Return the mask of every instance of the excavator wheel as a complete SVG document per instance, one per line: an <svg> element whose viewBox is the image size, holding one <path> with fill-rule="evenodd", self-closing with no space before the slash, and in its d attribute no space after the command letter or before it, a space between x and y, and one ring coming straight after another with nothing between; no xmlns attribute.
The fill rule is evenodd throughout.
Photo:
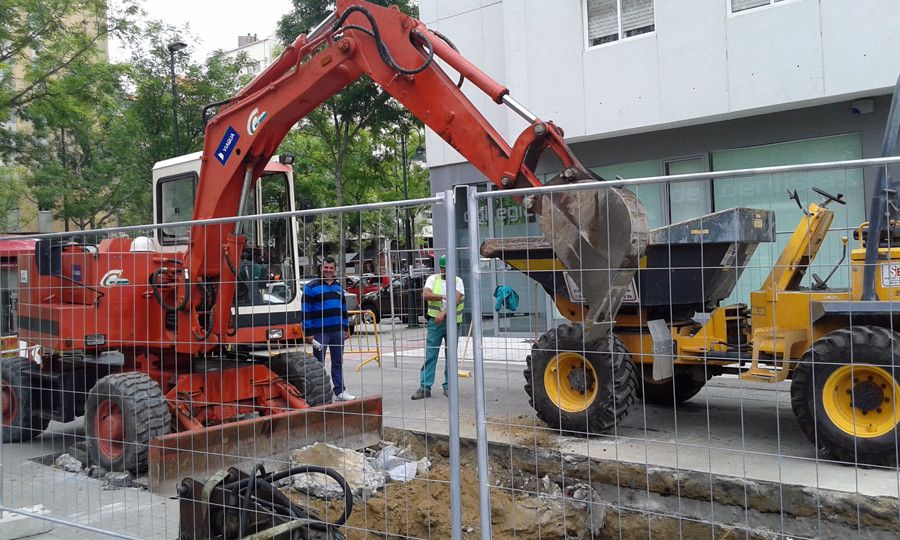
<svg viewBox="0 0 900 540"><path fill-rule="evenodd" d="M846 462L893 466L897 463L898 422L900 418L900 371L896 367L896 359L900 357L900 334L883 328L872 326L856 326L849 329L841 329L830 333L816 341L802 357L793 374L791 389L792 408L799 425L811 442L817 446L823 456Z"/></svg>
<svg viewBox="0 0 900 540"><path fill-rule="evenodd" d="M0 380L0 392L2 392L2 441L6 443L20 442L30 440L42 433L49 424L49 420L36 413L30 390L33 386L27 375L31 361L25 358L3 358L2 363L2 380Z"/></svg>
<svg viewBox="0 0 900 540"><path fill-rule="evenodd" d="M171 428L171 414L166 400L158 384L145 373L129 372L109 375L99 380L88 394L85 411L85 429L87 437L88 454L92 462L111 471L130 471L136 474L145 468L149 449L148 444L152 439L168 434Z"/></svg>
<svg viewBox="0 0 900 540"><path fill-rule="evenodd" d="M651 404L663 406L674 406L689 400L702 390L708 379L714 375L702 366L675 366L673 377L655 381L652 376L653 369L652 365L644 365L642 369L643 379L638 385L637 389L638 397Z"/></svg>
<svg viewBox="0 0 900 540"><path fill-rule="evenodd" d="M552 427L573 434L587 436L610 431L622 421L636 398L636 368L627 349L618 337L610 337L606 347L596 347L586 350L583 327L577 324L565 324L542 335L534 344L524 372L526 381L525 388L538 417Z"/></svg>
<svg viewBox="0 0 900 540"><path fill-rule="evenodd" d="M323 364L313 356L304 352L289 352L271 358L269 366L272 371L282 377L299 391L302 398L311 406L317 406L331 403L333 398L331 379Z"/></svg>

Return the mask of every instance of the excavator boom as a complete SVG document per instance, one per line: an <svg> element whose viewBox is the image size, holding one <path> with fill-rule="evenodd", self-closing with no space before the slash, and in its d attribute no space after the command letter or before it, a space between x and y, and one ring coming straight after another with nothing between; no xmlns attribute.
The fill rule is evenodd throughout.
<svg viewBox="0 0 900 540"><path fill-rule="evenodd" d="M449 144L501 189L542 186L534 170L548 148L561 163L561 172L552 183L596 182L598 178L583 167L563 139L563 131L551 122L542 120L512 99L508 90L464 58L444 36L398 10L352 0L337 0L335 13L308 35L300 35L279 58L223 106L207 125L194 216L197 220L237 215L252 179L257 177L288 131L319 105L364 75L369 77ZM594 328L593 338L602 339L627 289L646 242L647 224L643 207L631 193L597 184L597 189L565 195L546 196L528 201L531 211L539 214L546 241L582 296L562 290L548 290L572 317ZM208 228L198 225L191 230L192 244L184 260L198 287L209 281L221 283L213 325L202 325L194 308L180 312L177 341L180 352L195 353L216 347L227 331L234 284L234 264L243 242L232 226ZM508 106L529 123L511 146L461 91L462 80L472 83L498 105ZM434 61L438 58L460 74L460 85ZM493 256L503 257L502 246ZM573 301L584 308L572 310Z"/></svg>

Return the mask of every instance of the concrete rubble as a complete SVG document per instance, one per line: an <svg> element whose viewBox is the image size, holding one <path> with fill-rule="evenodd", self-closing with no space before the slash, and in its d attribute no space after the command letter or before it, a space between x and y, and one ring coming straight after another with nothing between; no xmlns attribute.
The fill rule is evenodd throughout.
<svg viewBox="0 0 900 540"><path fill-rule="evenodd" d="M80 472L83 467L83 463L79 460L71 456L67 452L57 457L54 462L54 466L67 472Z"/></svg>

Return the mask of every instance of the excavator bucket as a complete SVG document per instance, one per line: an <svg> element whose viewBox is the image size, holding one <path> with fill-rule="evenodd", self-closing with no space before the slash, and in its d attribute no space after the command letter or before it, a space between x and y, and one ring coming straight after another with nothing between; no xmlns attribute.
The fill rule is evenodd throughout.
<svg viewBox="0 0 900 540"><path fill-rule="evenodd" d="M553 297L558 308L565 317L584 324L586 342L599 343L608 335L623 299L634 293L633 278L648 241L648 223L645 208L631 191L614 187L606 187L598 183L598 189L562 191L544 195L535 207L540 209L542 237L523 237L485 240L480 253L486 257L499 258L536 280ZM547 184L573 183L559 176ZM597 182L593 179L581 179L576 183Z"/></svg>
<svg viewBox="0 0 900 540"><path fill-rule="evenodd" d="M187 476L204 481L216 472L234 466L246 472L257 463L269 463L268 470L282 469L289 460L290 451L318 442L325 442L345 448L360 449L377 444L382 436L382 397L366 397L360 399L227 423L200 430L169 434L151 441L148 462L149 489L154 492L173 495L178 482Z"/></svg>

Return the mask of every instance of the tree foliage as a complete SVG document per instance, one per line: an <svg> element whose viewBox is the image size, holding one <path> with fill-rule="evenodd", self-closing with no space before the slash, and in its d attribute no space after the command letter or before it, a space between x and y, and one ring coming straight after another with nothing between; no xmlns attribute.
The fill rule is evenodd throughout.
<svg viewBox="0 0 900 540"><path fill-rule="evenodd" d="M183 31L153 22L129 35L132 52L131 61L118 65L100 61L81 64L48 81L45 94L34 98L20 115L30 123L32 136L18 156L18 163L27 165L28 195L39 210L52 210L55 218L63 220L68 228L96 228L119 223L152 223L151 171L154 163L174 156L172 119L171 70L167 45L183 35ZM182 153L200 150L203 141L202 106L233 94L240 84L240 60L229 60L215 54L203 63L192 62L188 53L177 54L179 129Z"/></svg>
<svg viewBox="0 0 900 540"><path fill-rule="evenodd" d="M119 1L113 7L105 0L4 0L0 5L0 120L14 120L22 117L27 107L36 100L52 96L60 89L53 81L70 73L81 71L100 60L105 61L107 41L111 36L125 36L132 28L132 20L138 10L134 0ZM20 133L17 137L12 127L4 122L0 124L0 157L9 157L23 141Z"/></svg>

